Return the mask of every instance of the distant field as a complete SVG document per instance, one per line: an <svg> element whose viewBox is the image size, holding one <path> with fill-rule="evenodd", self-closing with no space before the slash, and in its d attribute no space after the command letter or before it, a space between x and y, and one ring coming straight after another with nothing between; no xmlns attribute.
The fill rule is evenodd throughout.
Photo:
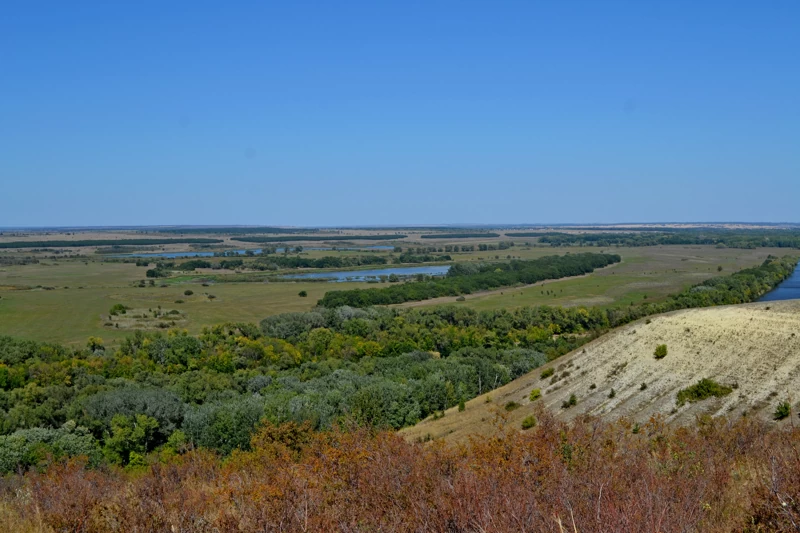
<svg viewBox="0 0 800 533"><path fill-rule="evenodd" d="M267 315L311 309L331 286L317 282L267 283L222 283L204 287L198 283L183 283L161 288L157 279L155 287L136 288L131 285L138 280L145 279L144 268L132 264L68 261L53 263L47 260L44 264L0 268L0 334L46 341L83 344L89 336L99 336L107 340L118 339L130 334L130 330L116 329L103 326L110 307L118 303L138 309L157 308L160 304L164 311L175 309L187 313L186 329L196 334L206 325L230 321L258 322ZM337 287L345 288L368 287L367 283L340 283ZM39 285L56 289L13 290L13 287L34 287ZM195 292L191 297L182 294L187 288ZM303 289L309 295L303 299L297 295ZM211 302L203 293L213 294L216 298ZM184 304L175 304L175 300L184 300Z"/></svg>
<svg viewBox="0 0 800 533"><path fill-rule="evenodd" d="M646 299L657 301L686 287L720 274L717 269L721 266L723 274L759 264L770 254L780 256L785 255L786 249L761 248L753 250L729 249L706 246L658 246L654 247L620 248L608 247L606 251L623 255L622 264L611 266L584 277L548 282L532 287L494 291L490 293L467 296L465 301L457 302L455 298L444 298L402 305L413 306L453 303L481 310L519 307L530 305L591 306L625 305ZM560 253L586 251L587 248L516 247L511 250L496 253L507 253L527 259ZM489 252L473 252L467 255L461 254L460 258L487 257Z"/></svg>
<svg viewBox="0 0 800 533"><path fill-rule="evenodd" d="M88 259L44 259L40 253L41 264L0 267L0 334L67 343L83 343L91 335L110 340L122 338L131 330L104 327L105 317L112 305L119 303L138 309L156 308L161 304L163 312L174 308L187 315L180 325L196 333L205 325L229 321L257 322L267 315L311 309L327 290L376 286L368 283L331 284L316 282L270 283L220 283L204 288L191 276L168 280L156 279L155 287L135 288L134 283L145 278L146 267L137 267L131 263L104 262L102 257L94 256ZM467 296L465 301L456 303L480 309L496 309L529 305L623 305L648 299L656 300L717 274L717 267L722 265L724 273L761 263L768 254L783 255L786 249L758 249L754 250L720 249L708 246L664 246L628 248L607 247L606 251L623 255L623 262L585 277L555 282L545 282L545 286L494 291L488 294ZM586 248L516 246L507 250L452 253L453 261L505 260L510 257L526 259L586 251ZM327 251L306 251L311 258L329 255L389 254L385 251ZM454 302L454 298L425 301L421 305ZM188 298L182 295L187 287L196 293ZM307 298L298 297L300 290L308 291ZM21 252L9 250L5 255L16 256ZM209 293L216 297L212 302L202 293ZM234 273L230 271L212 271L221 275ZM157 286L167 282L167 289Z"/></svg>

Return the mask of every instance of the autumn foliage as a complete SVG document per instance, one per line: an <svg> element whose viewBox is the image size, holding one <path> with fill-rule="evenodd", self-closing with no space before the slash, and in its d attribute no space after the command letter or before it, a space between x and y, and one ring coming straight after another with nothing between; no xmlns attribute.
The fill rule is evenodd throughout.
<svg viewBox="0 0 800 533"><path fill-rule="evenodd" d="M729 531L795 531L800 515L800 429L767 430L759 421L700 420L694 428L671 428L654 419L635 432L628 421L609 423L590 418L565 425L541 410L536 428L523 433L500 426L496 437L474 440L467 446L449 446L440 442L408 443L396 434L353 427L315 433L307 424L262 425L254 435L251 452L236 451L225 460L203 449L160 458L148 467L93 469L76 460L51 465L47 470L6 478L0 509L0 529L9 530L110 532L121 531L233 532L238 531L509 531L610 531L614 532Z"/></svg>

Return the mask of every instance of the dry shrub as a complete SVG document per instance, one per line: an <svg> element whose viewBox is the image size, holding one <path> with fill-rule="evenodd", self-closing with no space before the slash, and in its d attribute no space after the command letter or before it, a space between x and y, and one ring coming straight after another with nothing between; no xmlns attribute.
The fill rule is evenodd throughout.
<svg viewBox="0 0 800 533"><path fill-rule="evenodd" d="M672 428L655 418L634 433L632 421L605 422L585 417L565 425L542 408L536 410L537 426L526 433L504 425L490 438L475 438L466 446L449 446L438 440L427 444L410 443L393 433L350 427L317 434L304 425L264 426L253 436L253 451L239 452L224 460L204 451L192 451L139 472L87 469L79 461L53 465L48 471L11 479L17 488L5 490L0 509L0 521L34 517L55 531L174 531L178 532L311 531L473 532L560 531L560 527L582 531L628 532L633 531L793 531L800 518L797 503L800 499L800 431L792 429L767 430L760 422L702 418L692 428ZM19 530L44 531L33 522L21 520Z"/></svg>

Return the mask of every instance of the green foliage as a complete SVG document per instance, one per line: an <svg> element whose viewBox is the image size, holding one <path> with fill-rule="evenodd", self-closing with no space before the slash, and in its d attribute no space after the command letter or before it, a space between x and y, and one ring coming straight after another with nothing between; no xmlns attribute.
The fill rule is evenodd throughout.
<svg viewBox="0 0 800 533"><path fill-rule="evenodd" d="M554 375L555 371L555 367L551 367L544 370L540 373L540 379L546 379Z"/></svg>
<svg viewBox="0 0 800 533"><path fill-rule="evenodd" d="M308 296L307 291L303 290L298 293L299 298L300 297L306 297Z"/></svg>
<svg viewBox="0 0 800 533"><path fill-rule="evenodd" d="M36 428L19 430L9 435L0 436L0 473L8 473L43 465L47 462L49 457L56 459L62 457L87 456L92 464L97 464L100 459L100 449L96 440L86 428L76 426L74 422L68 422L58 429L42 428Z"/></svg>
<svg viewBox="0 0 800 533"><path fill-rule="evenodd" d="M521 427L523 430L527 430L533 428L537 425L537 420L535 416L534 415L530 415L525 418L524 418L522 422Z"/></svg>
<svg viewBox="0 0 800 533"><path fill-rule="evenodd" d="M184 291L184 295L186 296L190 296L194 294L192 290L188 289Z"/></svg>
<svg viewBox="0 0 800 533"><path fill-rule="evenodd" d="M781 420L786 418L791 415L791 405L788 401L784 401L779 403L774 412L773 416L774 420Z"/></svg>
<svg viewBox="0 0 800 533"><path fill-rule="evenodd" d="M129 308L126 306L122 304L116 304L111 307L111 308L109 312L110 315L115 316L121 314L126 314L126 313Z"/></svg>
<svg viewBox="0 0 800 533"><path fill-rule="evenodd" d="M569 398L563 402L561 407L564 409L567 409L577 405L577 398L575 394L571 394Z"/></svg>
<svg viewBox="0 0 800 533"><path fill-rule="evenodd" d="M510 401L505 404L504 409L509 412L517 409L521 406L517 402L511 401Z"/></svg>
<svg viewBox="0 0 800 533"><path fill-rule="evenodd" d="M615 398L616 394L616 392L614 388L611 388L611 389L608 395L608 398L611 399Z"/></svg>
<svg viewBox="0 0 800 533"><path fill-rule="evenodd" d="M212 264L208 261L199 259L194 259L183 263L178 266L177 269L183 271L192 271L198 268L211 268Z"/></svg>
<svg viewBox="0 0 800 533"><path fill-rule="evenodd" d="M515 260L508 263L493 263L478 265L467 263L457 263L451 266L446 277L419 282L412 282L381 288L328 291L319 302L321 306L331 308L347 305L353 307L367 307L373 305L386 305L446 296L457 296L483 290L520 284L529 284L548 279L553 279L589 273L594 270L620 261L620 256L608 254L572 254L563 256L550 256L528 261Z"/></svg>
<svg viewBox="0 0 800 533"><path fill-rule="evenodd" d="M132 458L137 459L133 454L139 454L137 463L142 463L141 458L154 447L158 425L158 421L145 415L139 414L128 416L118 414L112 417L110 435L105 439L104 454L111 463L125 465L129 464Z"/></svg>
<svg viewBox="0 0 800 533"><path fill-rule="evenodd" d="M538 400L541 396L542 394L540 389L536 388L531 390L530 394L529 399L532 402Z"/></svg>
<svg viewBox="0 0 800 533"><path fill-rule="evenodd" d="M654 357L657 359L662 359L667 356L668 351L667 349L667 345L663 344L657 346L654 352Z"/></svg>
<svg viewBox="0 0 800 533"><path fill-rule="evenodd" d="M711 379L703 378L694 385L680 390L677 394L677 406L681 406L688 402L692 403L704 400L711 397L722 397L731 393L733 389L730 387L722 385Z"/></svg>

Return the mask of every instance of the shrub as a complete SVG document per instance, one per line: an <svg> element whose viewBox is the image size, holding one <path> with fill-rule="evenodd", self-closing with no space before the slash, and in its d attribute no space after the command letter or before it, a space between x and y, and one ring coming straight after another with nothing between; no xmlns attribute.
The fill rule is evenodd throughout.
<svg viewBox="0 0 800 533"><path fill-rule="evenodd" d="M679 407L688 401L692 403L704 400L711 397L722 397L731 393L733 389L730 387L722 385L711 379L704 378L694 385L680 390L677 394L677 404Z"/></svg>
<svg viewBox="0 0 800 533"><path fill-rule="evenodd" d="M126 314L126 312L129 308L122 304L116 304L111 307L111 308L109 312L110 315L115 316L121 314Z"/></svg>
<svg viewBox="0 0 800 533"><path fill-rule="evenodd" d="M612 399L616 396L616 392L614 388L612 388L609 393L608 398Z"/></svg>
<svg viewBox="0 0 800 533"><path fill-rule="evenodd" d="M212 300L216 298L216 296L212 294L207 295L207 297L209 300Z"/></svg>
<svg viewBox="0 0 800 533"><path fill-rule="evenodd" d="M667 346L666 344L662 344L657 346L654 352L654 357L657 359L663 359L667 354Z"/></svg>
<svg viewBox="0 0 800 533"><path fill-rule="evenodd" d="M458 302L462 302L466 300L467 299L463 296L460 296L456 298L457 303Z"/></svg>
<svg viewBox="0 0 800 533"><path fill-rule="evenodd" d="M194 294L192 290L187 289L187 290L184 291L184 295L186 296L190 296Z"/></svg>
<svg viewBox="0 0 800 533"><path fill-rule="evenodd" d="M307 291L303 290L301 290L298 294L299 297L307 297L308 295Z"/></svg>
<svg viewBox="0 0 800 533"><path fill-rule="evenodd" d="M537 388L536 388L531 391L531 392L529 397L530 401L535 401L541 397L541 390Z"/></svg>
<svg viewBox="0 0 800 533"><path fill-rule="evenodd" d="M773 415L774 420L781 420L790 416L791 412L791 406L788 401L784 401L779 403Z"/></svg>
<svg viewBox="0 0 800 533"><path fill-rule="evenodd" d="M555 369L551 367L542 371L540 375L540 379L545 379L554 375L555 371Z"/></svg>
<svg viewBox="0 0 800 533"><path fill-rule="evenodd" d="M640 387L640 391L643 391L647 389L647 384L643 382Z"/></svg>
<svg viewBox="0 0 800 533"><path fill-rule="evenodd" d="M511 401L505 404L505 410L510 412L520 407L520 404L517 403L513 401Z"/></svg>
<svg viewBox="0 0 800 533"><path fill-rule="evenodd" d="M537 420L534 415L530 415L523 419L521 426L523 430L527 430L532 428L536 426L537 422Z"/></svg>
<svg viewBox="0 0 800 533"><path fill-rule="evenodd" d="M562 402L562 406L560 406L564 409L567 409L577 404L577 398L575 394L574 393L570 395L569 399Z"/></svg>

